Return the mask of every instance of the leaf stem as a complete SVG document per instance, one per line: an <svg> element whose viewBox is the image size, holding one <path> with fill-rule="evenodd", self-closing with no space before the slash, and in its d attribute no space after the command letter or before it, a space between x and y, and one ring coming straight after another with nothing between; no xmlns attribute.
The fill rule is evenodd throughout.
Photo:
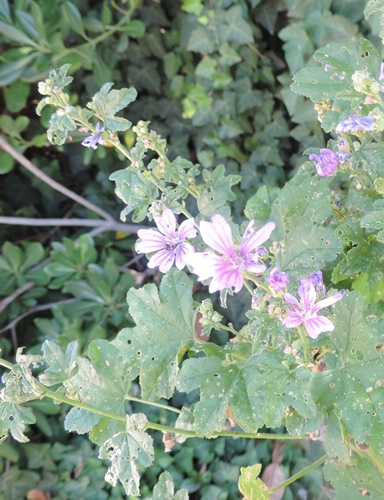
<svg viewBox="0 0 384 500"><path fill-rule="evenodd" d="M271 494L278 491L283 488L291 484L305 475L318 467L327 459L328 455L326 454L309 466L292 476L282 483L272 488L269 488L268 493Z"/></svg>
<svg viewBox="0 0 384 500"><path fill-rule="evenodd" d="M250 273L246 272L248 273L245 273L246 278L247 278L259 287L263 289L269 293L271 293L271 291L268 286L267 286Z"/></svg>
<svg viewBox="0 0 384 500"><path fill-rule="evenodd" d="M309 362L308 353L308 342L307 337L301 325L297 327L297 330L299 334L301 341L303 349L304 355L304 362L307 363Z"/></svg>

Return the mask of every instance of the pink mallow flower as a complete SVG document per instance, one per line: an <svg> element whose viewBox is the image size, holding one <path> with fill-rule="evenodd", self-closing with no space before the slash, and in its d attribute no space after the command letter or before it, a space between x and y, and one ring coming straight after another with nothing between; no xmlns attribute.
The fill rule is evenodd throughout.
<svg viewBox="0 0 384 500"><path fill-rule="evenodd" d="M163 273L167 273L175 262L177 268L181 270L185 265L185 257L189 254L195 251L193 246L185 240L196 237L198 231L194 226L194 219L192 218L186 220L180 224L178 231L176 229L176 217L172 211L168 208L159 216L153 216L159 231L151 229L140 229L138 232L139 240L136 242L135 249L137 253L150 253L155 252L148 261L148 268L154 268L158 266L160 271Z"/></svg>
<svg viewBox="0 0 384 500"><path fill-rule="evenodd" d="M337 170L339 162L338 155L331 150L326 148L322 148L319 155L315 154L309 154L309 160L313 161L318 175L321 176L330 176L334 174Z"/></svg>
<svg viewBox="0 0 384 500"><path fill-rule="evenodd" d="M267 277L267 281L274 291L278 293L279 292L285 289L289 283L290 279L288 274L284 272L280 272L280 270L278 266L277 266L272 269L268 278Z"/></svg>
<svg viewBox="0 0 384 500"><path fill-rule="evenodd" d="M322 332L329 332L334 330L334 325L331 320L323 316L317 314L319 310L335 303L341 299L343 295L340 291L332 296L322 300L316 303L316 294L315 287L311 280L307 279L302 279L298 291L300 298L300 303L291 293L286 293L284 297L285 301L290 307L287 308L287 317L283 320L283 324L288 328L293 328L297 327L303 323L308 335L315 340Z"/></svg>
<svg viewBox="0 0 384 500"><path fill-rule="evenodd" d="M258 263L259 256L258 247L268 239L275 226L275 222L269 222L256 232L253 228L253 220L249 223L244 233L241 244L235 246L230 226L223 216L216 214L212 216L212 222L202 221L200 225L200 231L203 241L218 254L211 252L198 252L186 255L185 262L191 266L193 272L198 275L198 280L202 281L212 278L209 287L210 294L231 287L236 294L243 287L244 279L243 275L245 271L256 274L260 274L266 270L266 265Z"/></svg>

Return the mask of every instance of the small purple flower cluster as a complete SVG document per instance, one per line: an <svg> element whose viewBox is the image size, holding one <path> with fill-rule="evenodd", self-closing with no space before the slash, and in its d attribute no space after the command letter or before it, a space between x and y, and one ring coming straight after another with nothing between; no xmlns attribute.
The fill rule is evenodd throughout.
<svg viewBox="0 0 384 500"><path fill-rule="evenodd" d="M102 138L102 132L105 130L103 126L102 128L99 123L97 123L95 129L95 134L92 135L87 137L83 140L81 144L86 147L95 149L96 150L99 144L104 145L105 145L105 141Z"/></svg>
<svg viewBox="0 0 384 500"><path fill-rule="evenodd" d="M339 123L335 129L336 133L345 132L370 131L374 129L377 118L376 116L364 116L352 115L347 118Z"/></svg>
<svg viewBox="0 0 384 500"><path fill-rule="evenodd" d="M317 172L319 176L330 176L336 173L336 172L340 162L342 164L349 160L348 154L344 152L339 152L335 153L331 150L326 148L322 148L319 155L313 153L309 155L309 160L313 161Z"/></svg>

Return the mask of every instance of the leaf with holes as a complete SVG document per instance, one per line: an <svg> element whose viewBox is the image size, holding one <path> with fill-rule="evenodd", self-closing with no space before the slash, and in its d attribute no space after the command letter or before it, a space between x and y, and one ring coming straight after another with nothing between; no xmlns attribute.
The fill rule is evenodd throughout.
<svg viewBox="0 0 384 500"><path fill-rule="evenodd" d="M353 454L351 458L351 462L347 467L344 463L332 462L326 463L324 467L324 475L326 480L330 481L336 492L333 500L344 500L348 498L352 499L369 498L372 500L380 500L383 498L384 484L383 474L376 467L372 466L372 462L364 457L364 453L361 453L361 456Z"/></svg>
<svg viewBox="0 0 384 500"><path fill-rule="evenodd" d="M335 257L342 249L341 243L335 235L334 229L326 223L332 215L332 208L329 198L329 186L327 180L309 176L303 172L302 175L298 174L282 188L272 205L268 220L273 220L276 224L276 228L271 237L283 245L284 250L278 253L276 261L282 270L291 272L291 276L303 277L312 271L316 271L327 262L333 261Z"/></svg>
<svg viewBox="0 0 384 500"><path fill-rule="evenodd" d="M20 405L14 402L4 401L0 400L0 445L8 436L9 431L14 439L20 442L26 442L30 440L24 433L27 425L35 423L36 421L31 409ZM2 394L0 394L0 398L2 398Z"/></svg>
<svg viewBox="0 0 384 500"><path fill-rule="evenodd" d="M321 405L332 416L332 425L338 427L339 442L332 442L332 456L343 457L345 436L349 436L359 443L366 443L372 447L373 452L378 453L384 448L384 411L382 402L384 397L382 359L381 351L375 347L381 345L381 320L374 316L364 317L363 301L360 294L353 292L344 296L342 300L335 304L331 319L335 326L334 331L328 334L335 348L324 358L328 370L314 374L311 392L316 403ZM329 427L332 432L337 432Z"/></svg>
<svg viewBox="0 0 384 500"><path fill-rule="evenodd" d="M375 46L369 41L362 38L357 46L353 47L336 43L332 43L318 50L314 55L315 60L321 63L323 67L314 67L304 68L294 75L294 82L291 86L292 91L310 98L314 103L329 103L328 109L322 110L321 117L322 126L326 132L330 132L342 120L351 115L355 114L355 110L365 102L365 94L355 91L353 87L352 76L356 71L364 69L374 78L378 80L380 72L381 58Z"/></svg>
<svg viewBox="0 0 384 500"><path fill-rule="evenodd" d="M216 167L211 173L209 170L204 169L202 173L205 183L200 189L197 199L198 208L202 216L209 218L216 213L221 213L223 209L227 207L228 202L236 200L236 196L231 189L232 186L240 182L242 176L236 175L231 175L225 176L225 166L221 164Z"/></svg>
<svg viewBox="0 0 384 500"><path fill-rule="evenodd" d="M268 487L264 484L262 480L258 478L261 470L262 464L256 464L251 466L245 467L241 467L241 474L239 480L239 488L240 492L244 495L247 500L269 500Z"/></svg>
<svg viewBox="0 0 384 500"><path fill-rule="evenodd" d="M147 423L147 418L142 414L134 414L125 418L127 418L125 430L117 433L110 438L100 447L99 458L105 459L109 459L112 463L105 476L105 480L115 487L119 479L124 488L127 495L140 496L139 488L140 476L138 467L148 468L152 463L154 458L153 440L144 430Z"/></svg>
<svg viewBox="0 0 384 500"><path fill-rule="evenodd" d="M71 378L63 383L69 397L82 401L93 407L102 411L123 417L126 415L125 404L131 386L131 382L137 375L137 370L123 362L123 358L116 347L104 340L95 340L90 344L88 352L89 359L77 357L76 362L78 370ZM67 415L65 421L65 429L72 432L84 433L92 431L92 439L98 443L107 434L120 426L112 417L105 416L104 421L100 414L80 409L72 408ZM92 429L102 420L101 428Z"/></svg>
<svg viewBox="0 0 384 500"><path fill-rule="evenodd" d="M195 314L192 297L192 282L185 273L172 268L162 280L159 292L155 284L149 284L138 290L131 289L128 293L127 298L130 312L137 326L132 329L124 329L112 343L118 348L123 357L140 370L140 381L143 398L153 400L163 397L170 398L174 391L175 382L179 369L178 364L184 354L193 343L194 336Z"/></svg>
<svg viewBox="0 0 384 500"><path fill-rule="evenodd" d="M311 375L307 370L295 366L290 369L284 358L284 354L278 351L270 351L249 357L245 362L234 357L231 362L231 351L216 347L207 357L190 359L185 361L178 377L177 385L178 391L189 392L200 389L200 401L195 405L194 412L196 431L200 436L210 436L222 430L226 420L228 407L231 411L231 417L246 432L255 432L265 425L269 427L280 427L289 415L289 408L293 408L302 418L313 422L313 428L319 425L318 409L313 401L308 388ZM211 346L206 345L204 351ZM290 429L294 434L296 429Z"/></svg>

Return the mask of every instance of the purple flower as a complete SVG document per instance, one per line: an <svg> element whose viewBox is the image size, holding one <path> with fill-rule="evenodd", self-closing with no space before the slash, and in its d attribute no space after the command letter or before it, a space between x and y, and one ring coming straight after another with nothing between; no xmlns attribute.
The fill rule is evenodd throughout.
<svg viewBox="0 0 384 500"><path fill-rule="evenodd" d="M379 80L381 83L384 79L384 62L382 62L381 64L380 71ZM384 84L382 84L381 88L381 92L384 92Z"/></svg>
<svg viewBox="0 0 384 500"><path fill-rule="evenodd" d="M373 131L377 117L373 116L362 116L352 115L344 120L340 122L337 126L335 130L337 133L344 132L367 131Z"/></svg>
<svg viewBox="0 0 384 500"><path fill-rule="evenodd" d="M105 145L105 141L102 138L102 132L105 130L104 127L100 127L100 126L99 122L98 124L97 122L95 130L95 134L87 137L83 140L81 144L86 147L90 147L96 150L98 146L98 144Z"/></svg>
<svg viewBox="0 0 384 500"><path fill-rule="evenodd" d="M332 296L315 303L316 299L316 293L314 285L309 279L302 279L298 291L300 298L300 302L292 295L288 293L284 295L285 300L290 307L287 308L287 317L283 320L283 324L288 328L293 328L297 327L303 323L308 335L315 340L322 332L334 331L334 324L327 318L323 316L318 316L318 311L337 302L342 298L343 294L340 292Z"/></svg>
<svg viewBox="0 0 384 500"><path fill-rule="evenodd" d="M313 161L319 176L328 176L333 175L336 171L339 163L339 159L337 155L332 151L323 147L320 151L320 155L312 154L309 155L309 160Z"/></svg>
<svg viewBox="0 0 384 500"><path fill-rule="evenodd" d="M160 232L152 229L142 229L138 231L139 240L136 242L135 249L137 253L146 253L157 252L149 259L148 268L154 268L159 266L159 270L163 273L167 273L175 261L176 267L181 270L186 265L185 257L189 254L195 251L193 246L185 240L196 237L197 231L194 225L194 219L188 219L180 224L178 231L176 231L176 219L174 213L168 208L159 216L153 217Z"/></svg>
<svg viewBox="0 0 384 500"><path fill-rule="evenodd" d="M336 155L340 163L342 164L349 160L349 155L345 152L337 152Z"/></svg>
<svg viewBox="0 0 384 500"><path fill-rule="evenodd" d="M188 255L185 260L187 264L191 266L194 273L198 275L198 280L202 281L212 278L209 288L211 293L228 288L233 288L234 292L239 292L244 283L243 273L247 271L257 274L265 272L266 266L258 263L259 256L258 247L268 239L275 226L275 222L269 222L256 232L253 228L253 220L249 223L244 233L241 244L235 247L230 226L223 216L217 214L212 216L212 222L202 221L200 225L200 231L203 241L218 253L206 252L198 252Z"/></svg>
<svg viewBox="0 0 384 500"><path fill-rule="evenodd" d="M313 284L316 292L322 292L325 297L326 292L325 285L324 286L322 271L320 270L318 271L313 273L308 276L308 280Z"/></svg>
<svg viewBox="0 0 384 500"><path fill-rule="evenodd" d="M279 267L275 266L272 270L268 278L267 277L267 282L271 285L272 289L276 292L280 292L280 291L284 290L289 283L290 279L287 273L283 272L280 272Z"/></svg>

